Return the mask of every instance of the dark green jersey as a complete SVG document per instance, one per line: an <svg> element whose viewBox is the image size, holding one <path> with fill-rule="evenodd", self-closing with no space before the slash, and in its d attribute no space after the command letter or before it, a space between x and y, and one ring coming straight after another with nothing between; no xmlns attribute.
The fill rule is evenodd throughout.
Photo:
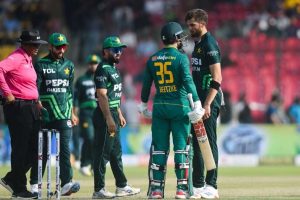
<svg viewBox="0 0 300 200"><path fill-rule="evenodd" d="M52 59L50 55L48 55L36 62L35 68L37 75L37 84L41 101L43 106L48 110L49 116L50 121L56 120L69 119L71 118L72 102L72 88L74 73L74 65L69 59L63 58L57 61L57 60Z"/></svg>
<svg viewBox="0 0 300 200"><path fill-rule="evenodd" d="M95 83L96 89L107 89L107 94L109 102L109 107L112 108L118 108L120 107L122 91L122 80L119 72L115 65L113 66L105 62L99 64L95 73L94 81Z"/></svg>
<svg viewBox="0 0 300 200"><path fill-rule="evenodd" d="M156 88L155 101L164 100L187 99L187 93L192 93L194 101L199 100L190 72L189 67L190 64L187 56L178 51L176 48L164 48L153 55L149 59L145 70L143 86L142 91L141 98L143 102L148 102L148 100L150 93L152 82L154 82Z"/></svg>
<svg viewBox="0 0 300 200"><path fill-rule="evenodd" d="M78 78L75 84L74 93L74 105L75 107L79 107L80 109L87 108L96 108L97 106L96 100L95 97L95 85L93 79L93 73L89 71L86 72L86 73Z"/></svg>
<svg viewBox="0 0 300 200"><path fill-rule="evenodd" d="M210 81L212 80L212 76L210 72L209 66L213 64L220 63L221 59L220 50L216 41L212 35L208 32L202 36L200 42L195 44L194 50L192 54L192 60L191 58L192 68L192 75L199 95L202 94L206 94L210 87Z"/></svg>

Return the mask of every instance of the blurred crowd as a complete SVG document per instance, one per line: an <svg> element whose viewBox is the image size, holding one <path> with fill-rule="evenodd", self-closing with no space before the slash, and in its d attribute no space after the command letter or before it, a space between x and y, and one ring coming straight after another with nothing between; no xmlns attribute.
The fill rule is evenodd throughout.
<svg viewBox="0 0 300 200"><path fill-rule="evenodd" d="M273 112L272 105L279 106L278 110L299 110L299 92L292 93L281 88L285 88L284 81L280 82L281 77L280 60L284 60L285 41L290 41L291 48L288 56L297 54L298 43L300 36L300 0L189 0L112 0L108 1L102 0L91 0L87 1L81 0L5 0L0 2L0 59L4 58L16 44L16 40L23 29L38 29L44 39L52 32L64 32L70 40L70 49L66 55L74 62L79 76L88 54L93 53L101 54L101 40L110 34L119 35L121 40L128 45L123 58L120 64L123 75L129 76L130 87L129 91L134 91L124 95L129 102L139 100L142 73L148 56L159 49L161 45L159 36L161 26L167 21L179 21L184 27L184 15L187 10L193 8L203 8L208 10L209 16L208 28L216 37L221 47L223 55L222 62L224 82L224 90L228 91L230 100L237 110L242 110L243 116L232 116L236 119L240 118L247 122L264 122L277 121L268 115ZM242 80L235 80L239 75L249 77L249 82L253 84L260 78L267 76L265 84L270 87L269 91L264 85L258 90L254 88L246 88L245 94L235 88L231 85L242 85L249 86L246 78ZM281 122L296 122L300 117L291 117L295 111L289 111ZM300 75L298 60L294 60L291 70L296 78ZM261 110L258 121L255 113L253 118L247 117L247 112ZM275 98L271 92L277 87L279 97ZM186 52L190 54L194 44L189 43ZM291 79L286 75L283 79ZM250 106L241 106L246 103ZM256 106L253 102L259 102ZM286 74L291 74L289 70ZM262 108L259 104L264 104ZM261 118L263 112L264 119ZM296 40L287 40L291 38Z"/></svg>

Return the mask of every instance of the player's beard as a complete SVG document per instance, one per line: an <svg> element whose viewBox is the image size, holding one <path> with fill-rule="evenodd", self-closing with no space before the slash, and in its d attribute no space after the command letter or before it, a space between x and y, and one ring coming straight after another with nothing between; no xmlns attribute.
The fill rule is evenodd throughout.
<svg viewBox="0 0 300 200"><path fill-rule="evenodd" d="M202 33L201 30L196 30L192 32L190 32L191 37L193 38L197 38L201 37Z"/></svg>
<svg viewBox="0 0 300 200"><path fill-rule="evenodd" d="M53 51L51 51L51 54L53 58L57 60L63 58L63 53L61 52L57 53Z"/></svg>
<svg viewBox="0 0 300 200"><path fill-rule="evenodd" d="M108 63L112 65L116 63L117 65L119 62L120 56L116 57L117 56L113 55L110 54L108 58Z"/></svg>

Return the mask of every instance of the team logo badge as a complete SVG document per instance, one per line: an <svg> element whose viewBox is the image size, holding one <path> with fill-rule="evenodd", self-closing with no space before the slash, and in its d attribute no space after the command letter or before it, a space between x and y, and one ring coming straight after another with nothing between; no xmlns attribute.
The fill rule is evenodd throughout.
<svg viewBox="0 0 300 200"><path fill-rule="evenodd" d="M199 48L195 51L199 54L201 53L201 49Z"/></svg>
<svg viewBox="0 0 300 200"><path fill-rule="evenodd" d="M71 74L70 73L70 72L69 68L65 68L67 69L64 69L64 73L67 75Z"/></svg>

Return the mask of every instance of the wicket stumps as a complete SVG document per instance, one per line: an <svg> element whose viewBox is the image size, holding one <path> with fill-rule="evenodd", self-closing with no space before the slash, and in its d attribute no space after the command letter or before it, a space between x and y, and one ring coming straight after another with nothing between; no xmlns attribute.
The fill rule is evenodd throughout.
<svg viewBox="0 0 300 200"><path fill-rule="evenodd" d="M44 138L44 134L47 134L47 199L49 199L55 194L56 195L56 199L60 199L60 168L59 164L60 158L59 154L60 152L60 132L54 129L50 130L46 129L42 129L39 133L38 138L38 199L42 199L42 185L43 175L42 171L43 161L43 154ZM55 173L56 180L55 193L53 194L51 191L51 142L52 136L53 134L55 138L56 152L56 157L55 155L56 161L55 169L56 175Z"/></svg>

